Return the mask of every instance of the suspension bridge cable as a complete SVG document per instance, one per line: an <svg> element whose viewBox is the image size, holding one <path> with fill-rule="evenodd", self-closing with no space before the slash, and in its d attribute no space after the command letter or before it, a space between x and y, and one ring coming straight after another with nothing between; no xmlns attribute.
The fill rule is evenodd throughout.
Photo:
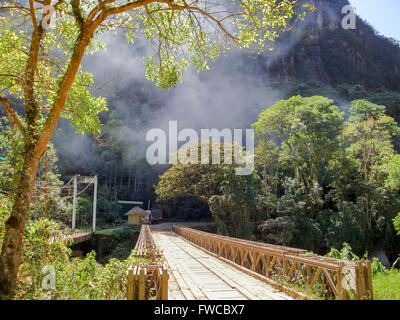
<svg viewBox="0 0 400 320"><path fill-rule="evenodd" d="M61 189L65 188L72 182L75 177L75 174L70 180L70 181L65 184L65 185L60 187Z"/></svg>
<svg viewBox="0 0 400 320"><path fill-rule="evenodd" d="M91 184L88 184L83 190L78 193L77 192L77 196L84 192L85 190L91 186Z"/></svg>

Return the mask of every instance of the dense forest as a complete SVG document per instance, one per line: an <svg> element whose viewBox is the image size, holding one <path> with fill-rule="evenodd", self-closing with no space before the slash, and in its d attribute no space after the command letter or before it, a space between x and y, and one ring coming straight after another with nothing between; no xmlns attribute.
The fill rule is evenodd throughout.
<svg viewBox="0 0 400 320"><path fill-rule="evenodd" d="M314 252L326 253L332 247L341 248L344 242L349 243L356 254L372 253L377 249L385 249L394 260L399 252L399 245L393 222L400 210L399 193L399 169L400 155L394 150L393 137L400 133L400 128L392 117L385 115L385 107L363 100L354 100L351 105L349 118L334 105L332 100L319 96L306 98L296 96L286 100L281 100L261 113L258 121L254 123L258 142L255 152L257 170L250 176L235 176L234 166L218 165L175 164L163 174L155 192L163 199L191 196L208 203L216 223L218 233L283 245L304 248ZM222 143L221 149L228 147Z"/></svg>

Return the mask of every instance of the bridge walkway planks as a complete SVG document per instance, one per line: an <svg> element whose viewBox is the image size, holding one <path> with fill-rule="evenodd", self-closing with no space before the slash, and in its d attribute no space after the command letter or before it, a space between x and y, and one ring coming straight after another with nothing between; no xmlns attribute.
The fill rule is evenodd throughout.
<svg viewBox="0 0 400 320"><path fill-rule="evenodd" d="M153 237L159 249L163 250L163 254L171 272L169 282L169 300L291 300L292 298L261 281L256 279L196 247L181 237L171 231L152 229Z"/></svg>

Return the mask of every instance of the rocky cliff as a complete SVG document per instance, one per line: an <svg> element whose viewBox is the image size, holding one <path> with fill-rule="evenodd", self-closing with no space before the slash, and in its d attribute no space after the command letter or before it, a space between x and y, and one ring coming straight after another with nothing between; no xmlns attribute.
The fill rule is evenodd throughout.
<svg viewBox="0 0 400 320"><path fill-rule="evenodd" d="M334 86L341 83L361 84L367 89L374 89L384 87L391 90L400 90L400 45L393 40L380 35L366 22L357 16L355 30L350 29L346 30L342 28L342 19L346 16L342 12L342 8L350 3L346 0L314 0L316 11L308 15L304 21L294 21L292 29L282 34L274 46L275 50L271 54L265 55L259 60L263 69L274 79L280 81L290 80L299 81L316 80L325 84Z"/></svg>

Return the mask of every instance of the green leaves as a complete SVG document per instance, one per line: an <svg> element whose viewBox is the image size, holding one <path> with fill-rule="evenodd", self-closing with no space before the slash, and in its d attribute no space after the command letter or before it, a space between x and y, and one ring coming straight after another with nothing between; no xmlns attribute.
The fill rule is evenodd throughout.
<svg viewBox="0 0 400 320"><path fill-rule="evenodd" d="M214 60L223 52L233 47L246 48L261 52L265 49L267 41L273 41L279 33L287 28L288 22L293 16L303 17L306 12L299 8L296 13L294 2L287 0L281 1L271 0L247 0L235 2L231 5L227 4L213 4L213 10L209 10L209 1L202 1L189 5L184 2L174 2L173 4L151 3L145 7L145 13L141 14L142 24L142 32L147 40L153 42L156 53L152 56L145 59L147 68L146 77L151 80L157 80L157 84L161 89L166 89L177 84L181 79L183 72L189 65L189 60L198 72L202 70L207 70L209 61ZM306 5L302 7L305 11L311 9Z"/></svg>
<svg viewBox="0 0 400 320"><path fill-rule="evenodd" d="M23 30L13 30L7 23L7 17L0 17L0 62L1 60L0 69L0 88L3 90L8 90L10 94L12 94L19 98L22 98L22 77L27 60L27 56L25 53L29 47L29 40L27 37L27 32Z"/></svg>
<svg viewBox="0 0 400 320"><path fill-rule="evenodd" d="M377 105L365 100L357 100L352 102L352 106L350 110L352 115L349 119L343 134L346 142L350 143L347 150L352 159L358 164L360 174L363 178L365 183L377 183L381 185L385 184L396 189L398 186L398 156L395 156L395 152L392 141L393 136L399 133L400 129L394 119L385 115L385 107Z"/></svg>
<svg viewBox="0 0 400 320"><path fill-rule="evenodd" d="M23 263L21 267L16 299L49 299L82 300L92 299L99 300L112 299L121 300L126 298L126 290L127 284L126 271L130 266L135 265L138 261L131 253L127 259L120 260L112 258L103 266L96 261L96 254L93 250L85 258L69 260L71 250L60 240L51 241L53 231L59 230L59 226L50 220L42 218L38 220L29 222L25 229L25 238L23 252ZM56 288L52 290L42 289L43 266L53 266L56 272ZM0 206L0 223L4 221ZM0 236L2 230L0 225Z"/></svg>
<svg viewBox="0 0 400 320"><path fill-rule="evenodd" d="M359 261L360 259L359 257L352 252L352 248L351 247L348 243L344 242L343 244L343 248L340 251L334 248L331 248L330 252L327 254L325 255L328 257L337 259L342 260L355 261Z"/></svg>
<svg viewBox="0 0 400 320"><path fill-rule="evenodd" d="M289 161L303 177L303 182L310 193L312 186L315 182L321 183L320 175L322 166L329 161L332 153L337 147L338 142L337 138L343 126L343 113L334 105L332 100L319 96L304 98L300 96L296 96L289 99L279 101L273 106L265 110L260 114L259 119L253 126L256 131L256 136L259 140L270 139L278 141L278 145L281 149L280 156L281 161Z"/></svg>
<svg viewBox="0 0 400 320"><path fill-rule="evenodd" d="M239 2L243 10L243 14L233 17L233 24L238 30L237 35L238 43L241 47L250 48L254 48L259 52L265 49L266 45L269 41L273 41L277 37L278 33L286 29L288 25L288 20L296 15L301 19L304 15L306 13L299 8L296 13L293 2L289 0L280 1L272 0L247 0ZM303 9L312 9L307 4L302 6Z"/></svg>
<svg viewBox="0 0 400 320"><path fill-rule="evenodd" d="M395 229L398 231L398 235L400 235L400 212L396 217L393 222L394 224Z"/></svg>
<svg viewBox="0 0 400 320"><path fill-rule="evenodd" d="M394 232L392 220L400 208L398 193L400 186L400 159L393 146L393 136L397 134L399 129L394 119L385 115L385 107L377 105L365 100L352 101L351 117L344 122L343 115L330 99L318 96L307 98L297 96L286 100L282 100L260 114L259 119L254 125L258 142L256 153L256 162L261 178L260 209L268 212L267 218L271 216L277 216L261 225L265 239L291 245L296 244L306 248L342 245L343 241L348 241L357 252L385 243L388 247L392 246ZM289 221L293 224L284 224Z"/></svg>
<svg viewBox="0 0 400 320"><path fill-rule="evenodd" d="M245 176L236 175L235 164L223 164L224 149L230 147L232 151L235 146L224 143L217 143L213 144L207 141L203 141L191 146L190 149L201 154L201 149L205 144L209 144L209 159L212 158L213 151L212 145L216 146L217 152L220 152L221 164L187 164L179 163L175 164L170 168L161 176L158 184L155 189L155 193L163 200L194 197L207 203L218 226L218 230L223 233L236 235L242 224L250 221L250 215L254 205L254 200L257 194L258 177L255 173ZM178 152L185 152L188 150L179 150Z"/></svg>
<svg viewBox="0 0 400 320"><path fill-rule="evenodd" d="M352 122L359 122L373 120L377 120L385 114L385 106L377 105L370 102L366 100L356 100L351 103L350 113L351 111L352 116L349 120Z"/></svg>
<svg viewBox="0 0 400 320"><path fill-rule="evenodd" d="M58 13L56 28L48 30L43 38L39 54L35 80L33 87L39 116L37 131L41 128L46 121L59 90L59 86L63 77L74 48L75 43L79 33L79 29L70 16ZM31 38L25 29L20 29L8 24L7 16L0 18L0 60L4 62L0 66L0 89L4 90L18 98L24 98L22 81L29 55L28 55ZM105 98L99 97L93 97L88 89L93 83L93 78L91 74L81 71L77 76L71 89L68 100L63 111L62 116L72 121L79 133L98 133L100 129L99 113L107 110ZM93 52L104 49L104 44L100 41L93 39L88 50Z"/></svg>
<svg viewBox="0 0 400 320"><path fill-rule="evenodd" d="M101 130L101 123L98 115L104 111L108 111L106 99L102 97L93 97L90 93L88 89L93 82L93 75L82 71L76 76L76 78L70 92L69 97L62 113L62 117L70 119L73 125L76 126L76 131L83 134L87 133L98 134Z"/></svg>
<svg viewBox="0 0 400 320"><path fill-rule="evenodd" d="M396 155L391 156L384 165L385 167L384 169L388 174L387 178L385 182L385 186L390 188L393 190L400 190L400 155L396 153Z"/></svg>

